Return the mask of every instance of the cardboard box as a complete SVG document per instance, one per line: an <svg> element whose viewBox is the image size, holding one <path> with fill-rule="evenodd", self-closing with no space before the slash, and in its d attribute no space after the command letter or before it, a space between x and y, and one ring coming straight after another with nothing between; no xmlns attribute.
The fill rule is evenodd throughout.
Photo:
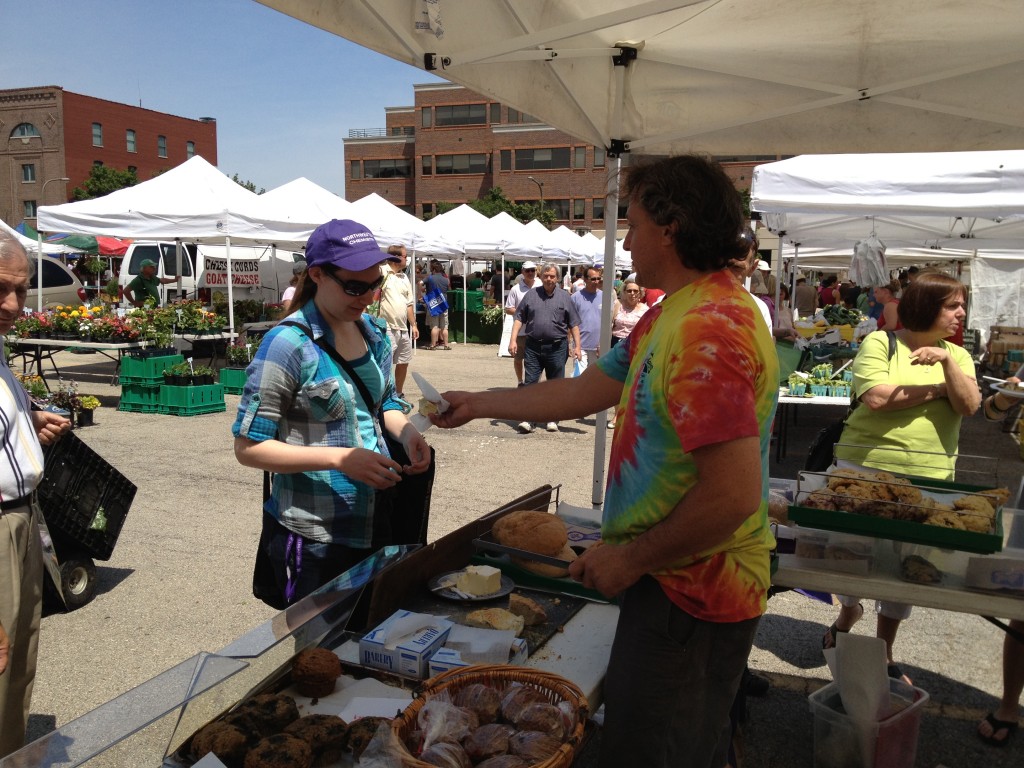
<svg viewBox="0 0 1024 768"><path fill-rule="evenodd" d="M464 661L457 650L446 648L441 648L431 657L428 663L428 672L430 677L458 668L470 666L469 662ZM528 658L528 644L523 638L514 638L509 656L509 665L524 665Z"/></svg>
<svg viewBox="0 0 1024 768"><path fill-rule="evenodd" d="M441 617L418 614L403 610L399 610L377 627L363 637L358 644L361 665L382 669L397 674L422 679L429 674L428 662L442 648L452 626L451 622ZM403 626L409 627L411 632L394 635Z"/></svg>

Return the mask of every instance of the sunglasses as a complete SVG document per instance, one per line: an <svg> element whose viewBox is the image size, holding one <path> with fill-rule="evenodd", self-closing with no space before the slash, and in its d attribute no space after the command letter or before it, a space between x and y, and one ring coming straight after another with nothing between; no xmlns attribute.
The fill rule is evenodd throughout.
<svg viewBox="0 0 1024 768"><path fill-rule="evenodd" d="M340 286L346 295L353 297L359 297L364 295L370 291L374 291L381 287L384 281L384 275L371 283L357 280L344 280L340 278L332 271L325 268L321 270L325 274Z"/></svg>
<svg viewBox="0 0 1024 768"><path fill-rule="evenodd" d="M537 269L531 268L527 269L525 269L521 270L525 273L527 272L531 272L535 273Z"/></svg>
<svg viewBox="0 0 1024 768"><path fill-rule="evenodd" d="M589 277L585 279L588 282L599 282L603 279L600 277Z"/></svg>

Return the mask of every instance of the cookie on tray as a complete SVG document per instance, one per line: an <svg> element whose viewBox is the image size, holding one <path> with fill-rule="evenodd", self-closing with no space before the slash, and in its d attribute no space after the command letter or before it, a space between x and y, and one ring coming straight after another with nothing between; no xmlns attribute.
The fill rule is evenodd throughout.
<svg viewBox="0 0 1024 768"><path fill-rule="evenodd" d="M294 698L283 694L261 694L242 701L231 714L237 717L246 716L253 722L263 735L267 736L278 733L286 726L300 717Z"/></svg>
<svg viewBox="0 0 1024 768"><path fill-rule="evenodd" d="M281 733L264 738L246 754L244 761L244 768L312 768L312 751L306 741L291 735Z"/></svg>
<svg viewBox="0 0 1024 768"><path fill-rule="evenodd" d="M247 752L259 739L259 735L245 728L241 725L222 721L215 721L201 728L193 737L190 752L193 759L197 762L211 752L228 766L241 766Z"/></svg>
<svg viewBox="0 0 1024 768"><path fill-rule="evenodd" d="M303 739L309 744L312 752L314 766L327 766L340 760L347 741L348 725L343 719L335 715L311 714L300 718L286 727L284 733Z"/></svg>
<svg viewBox="0 0 1024 768"><path fill-rule="evenodd" d="M331 651L323 648L308 648L299 652L292 661L292 681L299 693L305 696L316 698L327 696L335 690L337 678L342 674L342 667L339 657Z"/></svg>

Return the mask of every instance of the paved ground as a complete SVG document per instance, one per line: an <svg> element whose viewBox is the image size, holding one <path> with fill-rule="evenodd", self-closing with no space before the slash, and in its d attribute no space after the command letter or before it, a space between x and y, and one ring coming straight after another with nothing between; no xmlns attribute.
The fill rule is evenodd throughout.
<svg viewBox="0 0 1024 768"><path fill-rule="evenodd" d="M260 474L236 464L231 449L230 427L238 397L228 396L228 412L188 418L117 412L118 388L109 386L112 364L95 357L61 353L57 359L64 373L79 381L82 392L98 395L103 402L94 427L79 431L82 438L140 487L111 561L100 564L100 591L93 602L74 613L51 615L43 620L40 667L33 704L31 735L39 737L200 651L214 651L274 613L250 596L251 565L259 527ZM543 483L561 484L561 499L580 506L591 506L595 425L589 420L563 423L559 434L518 435L510 423L481 421L453 433L432 429L426 437L437 448L439 462L430 530L433 539ZM974 722L993 706L999 690L1000 633L978 617L918 609L899 635L898 655L916 684L932 694L922 726L918 766L1019 766L1024 758L1024 737L1002 752L983 747L973 736ZM821 633L836 615L833 608L791 592L773 598L757 639L750 666L768 675L775 685L765 698L750 701L745 743L747 766L812 766L812 722L806 695L829 679L819 650ZM496 347L471 345L444 352L418 352L412 365L440 389L505 387L514 383L510 360L496 358ZM966 422L962 450L986 455L1002 481L1015 488L1023 467L1014 441L977 417ZM811 436L838 413L802 414L790 431L788 460L772 464L773 477L794 477ZM873 621L865 620L855 631L873 633ZM406 394L418 396L411 380Z"/></svg>

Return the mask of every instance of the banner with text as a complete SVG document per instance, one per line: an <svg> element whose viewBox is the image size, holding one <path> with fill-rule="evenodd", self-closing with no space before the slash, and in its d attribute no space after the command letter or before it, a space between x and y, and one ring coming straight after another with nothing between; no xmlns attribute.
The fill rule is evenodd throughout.
<svg viewBox="0 0 1024 768"><path fill-rule="evenodd" d="M237 259L231 258L232 286L252 286L259 287L261 284L258 259ZM204 286L211 287L227 287L227 259L205 256Z"/></svg>

